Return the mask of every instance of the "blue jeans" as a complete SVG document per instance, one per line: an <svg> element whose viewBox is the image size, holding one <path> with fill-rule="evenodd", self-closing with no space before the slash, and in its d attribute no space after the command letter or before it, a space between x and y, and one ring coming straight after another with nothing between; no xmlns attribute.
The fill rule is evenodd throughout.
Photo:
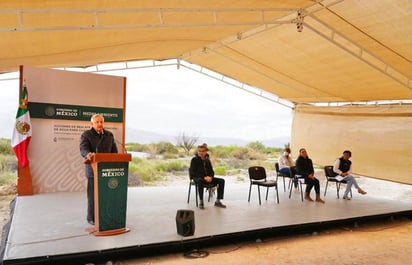
<svg viewBox="0 0 412 265"><path fill-rule="evenodd" d="M292 179L293 177L294 187L297 188L298 184L297 180L294 177L294 176L296 173L295 167L290 168L292 169L288 168L282 168L279 170L279 174L280 173L284 175L290 176Z"/></svg>
<svg viewBox="0 0 412 265"><path fill-rule="evenodd" d="M349 193L352 187L353 184L357 190L358 189L360 188L355 179L352 175L347 175L344 180L346 181L346 189L344 193L344 196L348 196Z"/></svg>

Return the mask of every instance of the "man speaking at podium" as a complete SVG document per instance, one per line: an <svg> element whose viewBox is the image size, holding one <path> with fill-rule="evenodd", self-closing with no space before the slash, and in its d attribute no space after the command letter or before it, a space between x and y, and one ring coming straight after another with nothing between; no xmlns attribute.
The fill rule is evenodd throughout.
<svg viewBox="0 0 412 265"><path fill-rule="evenodd" d="M99 114L94 114L91 118L91 122L92 128L83 132L80 139L80 151L81 155L84 159L86 176L87 178L87 196L88 200L87 211L87 222L92 225L94 225L95 218L94 217L94 179L93 170L91 164L90 164L93 159L95 153L116 153L118 152L117 148L113 134L109 131L104 129L104 117Z"/></svg>

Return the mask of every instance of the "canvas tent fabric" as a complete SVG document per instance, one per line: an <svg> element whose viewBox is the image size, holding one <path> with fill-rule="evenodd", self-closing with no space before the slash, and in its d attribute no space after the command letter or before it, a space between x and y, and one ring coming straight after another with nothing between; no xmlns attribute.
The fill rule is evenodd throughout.
<svg viewBox="0 0 412 265"><path fill-rule="evenodd" d="M299 148L306 148L309 155L318 166L332 165L337 158L341 157L344 150L352 151L353 172L356 174L386 180L390 180L411 185L412 174L412 105L379 105L375 106L353 105L326 107L299 105L296 109L292 127L293 149L293 154L299 154Z"/></svg>
<svg viewBox="0 0 412 265"><path fill-rule="evenodd" d="M197 1L181 0L147 1L22 1L6 0L0 2L0 72L16 70L21 65L45 67L86 66L109 62L152 59L161 60L177 58L200 65L242 82L265 90L296 103L342 101L394 100L412 98L412 4L410 0L383 1L336 0L314 1L303 0L265 1L261 0ZM302 32L297 32L297 24L300 20L303 26Z"/></svg>
<svg viewBox="0 0 412 265"><path fill-rule="evenodd" d="M102 63L126 61L179 59L204 67L236 80L271 93L298 106L326 102L359 102L412 100L412 2L408 0L280 0L276 1L260 0L195 1L183 0L100 1L96 0L54 1L35 0L31 1L0 0L0 72L16 71L20 65L43 67L84 67ZM348 139L348 145L356 143L356 139ZM298 118L294 124L307 122ZM405 128L399 123L399 131ZM292 136L292 142L300 142ZM412 183L412 178L405 182Z"/></svg>

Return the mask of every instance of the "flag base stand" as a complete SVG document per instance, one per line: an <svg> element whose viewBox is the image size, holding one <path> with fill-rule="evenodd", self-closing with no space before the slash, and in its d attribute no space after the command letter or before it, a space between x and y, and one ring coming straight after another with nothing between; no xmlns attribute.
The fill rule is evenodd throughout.
<svg viewBox="0 0 412 265"><path fill-rule="evenodd" d="M92 234L96 236L109 236L121 234L126 233L130 231L130 229L126 227L124 228L115 229L111 230L103 231L98 231L97 227L91 227L84 229L90 234Z"/></svg>
<svg viewBox="0 0 412 265"><path fill-rule="evenodd" d="M32 183L32 179L29 166L23 167L18 166L18 170L17 189L17 193L19 196L32 195L33 195Z"/></svg>

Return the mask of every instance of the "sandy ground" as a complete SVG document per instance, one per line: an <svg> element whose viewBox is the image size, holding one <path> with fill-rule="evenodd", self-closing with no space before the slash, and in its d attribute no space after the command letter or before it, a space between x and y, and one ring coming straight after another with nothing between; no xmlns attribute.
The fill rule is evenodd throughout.
<svg viewBox="0 0 412 265"><path fill-rule="evenodd" d="M258 239L251 241L234 242L230 244L200 249L209 254L205 257L199 257L191 258L185 257L184 253L176 253L125 260L109 261L100 264L113 265L178 265L194 264L233 265L249 265L290 264L297 265L301 264L334 265L403 265L412 264L412 221L410 217L400 217L395 219L389 218L383 220L366 222L344 227L338 227L320 231L314 231L307 234ZM379 196L412 203L412 186L380 181L360 177L357 182L368 192L368 196ZM3 226L9 218L9 204L14 195L0 194L0 219ZM187 185L187 179L183 177L174 177L162 185ZM240 179L227 177L227 183L236 182ZM333 185L325 201L333 196ZM320 175L321 184L322 192L325 186ZM356 198L350 202L356 204Z"/></svg>
<svg viewBox="0 0 412 265"><path fill-rule="evenodd" d="M160 256L129 260L117 261L112 263L119 265L133 265L166 264L170 265L201 264L250 265L287 264L295 265L304 264L331 265L399 265L412 264L412 220L404 218L394 220L388 220L377 223L367 223L354 227L340 227L335 229L316 232L310 234L295 236L266 239L261 242L240 242L223 246L201 249L208 252L208 256L204 258L188 259L182 253L178 253Z"/></svg>

